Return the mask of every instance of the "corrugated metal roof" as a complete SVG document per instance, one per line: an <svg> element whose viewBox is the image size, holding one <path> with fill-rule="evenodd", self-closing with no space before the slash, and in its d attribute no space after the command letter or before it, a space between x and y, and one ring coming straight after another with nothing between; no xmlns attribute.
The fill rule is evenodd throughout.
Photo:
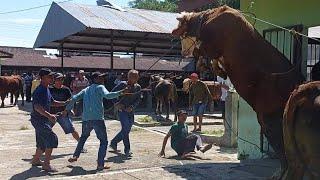
<svg viewBox="0 0 320 180"><path fill-rule="evenodd" d="M178 14L174 13L137 9L127 8L122 11L113 8L107 7L69 3L53 3L50 9L38 36L34 46L36 48L60 48L62 43L65 49L74 50L103 51L111 51L111 37L113 37L113 49L116 52L133 52L156 55L168 54L169 55L176 55L180 53L181 48L180 43L173 48L171 48L173 45L171 32L178 24L176 18ZM111 31L115 32L113 36Z"/></svg>
<svg viewBox="0 0 320 180"><path fill-rule="evenodd" d="M77 19L81 22L88 27L100 29L111 29L129 31L149 32L158 33L170 33L178 25L178 21L175 19L178 15L177 13L173 13L156 11L139 9L128 8L124 8L125 11L120 11L112 8L100 6L88 5L69 3L62 3L58 5Z"/></svg>

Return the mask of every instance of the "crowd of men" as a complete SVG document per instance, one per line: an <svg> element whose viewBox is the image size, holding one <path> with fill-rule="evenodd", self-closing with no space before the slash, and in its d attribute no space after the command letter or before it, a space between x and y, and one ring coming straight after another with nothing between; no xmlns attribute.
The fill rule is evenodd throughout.
<svg viewBox="0 0 320 180"><path fill-rule="evenodd" d="M58 147L58 138L52 128L57 122L61 127L65 134L71 134L78 143L73 155L68 161L71 163L77 161L80 156L81 152L86 152L84 146L92 130L94 130L100 142L97 161L97 170L101 170L111 168L105 165L105 160L108 143L107 133L104 118L104 112L103 99L112 99L113 107L117 113L121 125L121 129L111 141L109 145L112 151L119 151L117 147L118 143L123 141L124 147L124 154L128 157L132 157L129 134L134 121L134 111L141 100L141 88L138 83L139 77L138 71L134 70L130 70L125 79L125 74L120 74L113 83L115 87L109 92L104 85L106 79L106 75L99 72L92 73L91 78L87 79L83 70L80 70L76 77L70 84L70 88L64 85L65 76L60 73L55 73L46 68L42 68L36 77L29 73L23 74L27 102L32 102L33 108L30 121L35 130L36 140L36 149L35 154L31 162L33 166L42 166L42 169L49 172L53 172L57 171L50 163L52 153L53 149ZM188 114L184 109L177 112L178 118L178 122L172 126L165 138L159 156L165 156L165 148L168 138L171 137L171 146L176 152L178 156L185 157L197 150L204 153L212 147L212 144L203 145L200 136L193 133L189 133L186 121ZM190 94L189 99L191 114L194 118L194 128L192 132L201 131L202 119L208 102L212 100L208 87L199 78L198 74L194 73L189 76L192 82L190 89ZM224 105L226 94L229 87L229 82L218 78L223 92L221 105ZM82 121L82 130L81 135L76 130L73 125L71 117L79 117ZM40 157L44 152L45 158L44 162L40 161Z"/></svg>

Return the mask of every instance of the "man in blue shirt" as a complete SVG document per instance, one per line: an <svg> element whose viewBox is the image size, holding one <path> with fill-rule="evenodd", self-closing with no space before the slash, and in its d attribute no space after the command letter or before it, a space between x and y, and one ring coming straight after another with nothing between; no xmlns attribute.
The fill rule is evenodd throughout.
<svg viewBox="0 0 320 180"><path fill-rule="evenodd" d="M65 113L73 108L74 103L80 100L83 100L83 106L82 121L83 119L82 128L82 133L79 141L75 151L72 158L67 161L71 162L75 162L79 157L85 143L87 139L90 135L90 132L94 129L98 139L100 140L100 145L98 153L97 170L109 169L104 164L104 160L106 155L107 145L108 144L107 137L106 128L104 120L104 113L103 98L110 99L116 98L124 94L124 90L115 92L108 92L108 91L103 84L104 82L104 78L105 74L101 74L100 72L95 72L92 74L93 84L79 92L79 93L73 96L71 102L67 105Z"/></svg>
<svg viewBox="0 0 320 180"><path fill-rule="evenodd" d="M33 110L31 114L31 120L30 120L32 124L35 129L36 137L36 148L37 146L36 152L32 160L32 165L37 166L42 165L43 170L50 172L54 172L57 170L50 165L51 156L53 148L57 148L58 143L58 139L56 135L52 130L53 125L55 124L57 119L55 115L50 113L50 106L56 106L54 107L64 106L67 102L56 101L52 98L51 94L48 88L49 84L51 84L53 80L53 74L54 74L51 70L46 68L42 68L39 72L39 75L41 79L41 83L36 89L33 94ZM40 161L40 157L44 151L45 153L45 160L43 163Z"/></svg>
<svg viewBox="0 0 320 180"><path fill-rule="evenodd" d="M138 71L134 70L130 70L128 73L128 81L123 81L115 87L112 91L117 91L122 89L127 88L129 93L133 94L129 96L125 96L116 101L115 108L119 109L118 110L118 114L121 125L121 130L112 140L110 144L110 147L115 151L117 151L117 144L121 141L123 141L124 145L124 152L127 157L128 157L132 156L132 152L130 151L130 147L129 134L131 130L131 128L134 122L134 110L139 104L141 100L141 87L137 82L139 78L139 76Z"/></svg>

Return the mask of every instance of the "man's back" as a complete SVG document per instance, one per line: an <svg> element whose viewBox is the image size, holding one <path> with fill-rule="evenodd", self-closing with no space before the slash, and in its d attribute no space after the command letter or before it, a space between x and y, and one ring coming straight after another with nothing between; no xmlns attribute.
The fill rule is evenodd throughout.
<svg viewBox="0 0 320 180"><path fill-rule="evenodd" d="M93 84L88 87L84 89L79 93L74 96L73 95L73 100L76 101L83 99L83 115L82 117L83 121L92 120L104 120L104 113L103 98L110 99L112 99L117 97L121 94L119 92L109 93L106 88L102 85L97 84ZM70 107L67 108L70 109Z"/></svg>

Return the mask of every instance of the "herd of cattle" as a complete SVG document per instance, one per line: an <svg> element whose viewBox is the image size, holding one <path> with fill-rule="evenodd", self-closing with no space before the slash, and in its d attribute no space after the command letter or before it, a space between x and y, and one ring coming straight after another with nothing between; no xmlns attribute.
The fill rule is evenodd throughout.
<svg viewBox="0 0 320 180"><path fill-rule="evenodd" d="M188 93L191 82L187 74L179 75L169 76L157 74L150 74L142 73L140 78L138 82L141 86L142 90L147 93L151 93L156 103L155 106L155 110L156 114L161 114L164 106L166 114L166 119L168 119L170 110L176 113L177 106L181 107L181 101L179 105L178 102L180 100L185 101L183 106L188 106L188 98L185 98ZM22 98L22 105L24 104L23 79L19 76L0 76L0 93L2 102L1 107L4 107L4 99L9 93L15 96L15 102L12 104L16 105L20 94ZM220 84L213 81L204 81L207 85L211 93L212 97L215 101L219 100L221 96L221 88ZM112 76L106 80L105 85L108 90L111 90L115 86L114 81L116 77ZM65 85L70 87L73 77L68 75L65 79Z"/></svg>

